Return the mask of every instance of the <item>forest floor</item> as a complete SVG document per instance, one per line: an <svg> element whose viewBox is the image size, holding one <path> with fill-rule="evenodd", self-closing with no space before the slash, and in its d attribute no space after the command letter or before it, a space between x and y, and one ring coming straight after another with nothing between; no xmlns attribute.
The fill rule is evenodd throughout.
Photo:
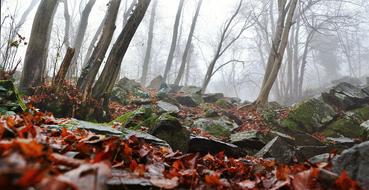
<svg viewBox="0 0 369 190"><path fill-rule="evenodd" d="M295 158L288 162L283 162L256 154L240 154L227 152L227 147L232 147L230 136L214 133L210 130L198 128L184 128L193 136L201 136L217 146L223 141L227 146L223 151L221 147L214 150L196 152L191 150L183 151L174 150L170 138L162 135L162 130L157 133L150 131L151 123L146 125L141 123L138 129L133 123L142 122L148 118L131 119L129 124L121 116L135 114L142 106L137 103L129 103L111 102L110 107L114 111L112 123L95 124L100 128L88 127L70 127L71 118L62 118L54 117L53 113L40 111L28 102L27 109L19 107L0 117L0 189L38 189L51 190L74 189L201 189L340 189L361 189L356 181L351 179L345 170L339 173L333 172L333 160L336 155L335 151L330 152L328 158L322 161L312 162L306 158L302 160ZM203 119L207 115L212 115L234 117L240 125L231 134L252 131L258 131L262 133L271 132L270 125L274 125L272 121L268 120L268 113L262 113L252 109L239 109L235 106L226 106L223 101L218 103L208 104L206 109L199 105L192 107L181 105L174 115L182 126L189 119ZM136 135L127 135L122 128L133 129L142 133L148 133L167 140L170 146L163 146ZM273 114L274 119L281 120L287 119L291 108L285 108L279 107ZM160 100L156 99L156 92L151 92L148 105L158 105ZM166 125L169 120L165 119L153 124L157 130L158 125ZM323 141L325 137L319 134L314 134L317 139ZM172 108L166 104L159 109ZM168 111L156 111L164 115ZM164 118L157 116L156 121ZM194 145L201 147L201 143ZM114 133L121 130L123 133ZM182 130L181 127L174 130ZM15 107L20 106L14 103ZM0 91L5 91L3 87ZM36 99L41 97L32 97Z"/></svg>

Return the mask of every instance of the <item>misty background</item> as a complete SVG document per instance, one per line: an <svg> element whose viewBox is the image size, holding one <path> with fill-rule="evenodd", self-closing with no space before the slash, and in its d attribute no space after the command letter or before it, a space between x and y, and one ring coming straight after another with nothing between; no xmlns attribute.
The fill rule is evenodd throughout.
<svg viewBox="0 0 369 190"><path fill-rule="evenodd" d="M292 27L291 38L299 41L295 44L290 40L288 47L297 46L296 58L299 62L303 60L304 51L308 51L304 71L303 91L308 95L313 95L317 92L322 91L335 80L341 79L364 82L369 75L369 3L365 0L349 0L345 1L333 0L317 0L316 4L307 7L307 1L302 1L297 9L302 15L299 21L300 28L296 31L296 22ZM272 37L272 22L269 8L272 0L246 0L232 27L228 41L235 38L246 19L250 26L242 33L240 37L217 61L217 67L231 60L238 60L223 66L214 74L206 92L221 92L228 96L253 101L257 97L263 78L265 61L268 57L268 42ZM193 52L189 61L190 69L188 80L189 85L201 86L208 66L214 55L225 22L230 19L238 4L239 0L204 0L199 15L193 38ZM155 19L154 36L147 83L154 78L163 74L171 42L174 21L178 6L179 0L158 0ZM137 31L123 60L120 77L124 76L133 79L140 80L145 54L151 9L149 7L142 22ZM49 76L53 75L60 65L66 50L63 46L63 42L65 23L63 3L59 3L54 19L49 47L47 71ZM4 44L8 43L8 37L12 22L17 23L21 20L22 15L33 2L32 0L1 0L1 52L5 51ZM197 4L197 0L185 0L180 22L178 38L178 46L174 55L172 70L168 77L169 83L173 82L180 65L181 59ZM94 35L103 19L107 8L108 0L97 0L89 16L87 29L78 59L78 71L80 72L87 50ZM69 12L71 17L70 40L74 42L81 14L88 0L69 0ZM25 43L29 39L33 21L39 1L36 0L37 4L33 7L20 27L18 33L25 38ZM281 92L284 85L288 85L287 73L289 56L293 57L292 53L287 50L277 82ZM123 15L130 5L132 0L122 0L113 39L113 43L123 26ZM24 56L27 48L27 44L21 43L18 47L13 59L15 63L21 60L17 70L21 70ZM272 92L271 99L286 103L290 103ZM315 31L313 36L306 44L309 34ZM2 56L0 62L5 58Z"/></svg>

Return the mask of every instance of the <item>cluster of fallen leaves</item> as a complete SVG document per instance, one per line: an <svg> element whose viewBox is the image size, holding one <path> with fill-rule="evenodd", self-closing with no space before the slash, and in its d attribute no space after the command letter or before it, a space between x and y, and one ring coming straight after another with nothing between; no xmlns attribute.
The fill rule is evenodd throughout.
<svg viewBox="0 0 369 190"><path fill-rule="evenodd" d="M27 189L31 187L43 190L82 189L129 188L133 181L139 184L152 186L165 189L181 188L192 189L291 189L360 189L355 182L348 178L345 173L338 177L327 181L320 177L322 172L330 169L330 164L323 163L316 165L311 164L279 165L271 160L264 160L251 157L239 158L231 158L226 156L221 152L215 155L185 154L174 152L166 147L157 147L147 143L133 136L127 139L121 137L100 135L84 130L77 129L72 131L65 128L56 127L62 120L55 119L52 115L34 111L12 116L1 116L0 123L0 189Z"/></svg>

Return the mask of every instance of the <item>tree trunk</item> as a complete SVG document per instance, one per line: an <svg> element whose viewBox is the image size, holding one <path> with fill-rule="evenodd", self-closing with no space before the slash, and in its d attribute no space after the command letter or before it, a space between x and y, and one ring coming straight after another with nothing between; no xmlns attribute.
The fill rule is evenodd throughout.
<svg viewBox="0 0 369 190"><path fill-rule="evenodd" d="M175 85L179 85L180 82L183 76L185 69L185 67L187 60L190 48L192 43L192 39L193 35L196 25L199 13L202 4L202 0L199 0L195 15L193 18L189 35L188 37L186 46L183 54L182 59L181 65L177 76L174 83Z"/></svg>
<svg viewBox="0 0 369 190"><path fill-rule="evenodd" d="M185 81L184 85L187 86L188 86L190 76L190 72L191 66L190 67L192 55L194 50L194 48L193 44L191 44L187 60L186 68Z"/></svg>
<svg viewBox="0 0 369 190"><path fill-rule="evenodd" d="M72 48L68 48L62 63L56 76L54 82L54 86L56 86L58 88L62 85L63 81L64 81L69 67L70 67L71 62L75 52L76 51Z"/></svg>
<svg viewBox="0 0 369 190"><path fill-rule="evenodd" d="M111 0L109 6L107 10L107 14L102 33L96 46L86 66L85 66L77 83L77 87L83 92L84 96L87 96L90 92L93 84L102 62L111 42L115 28L116 28L115 24L121 0Z"/></svg>
<svg viewBox="0 0 369 190"><path fill-rule="evenodd" d="M173 58L175 50L177 44L177 40L179 23L183 6L184 2L184 0L180 0L180 2L177 10L176 17L174 25L172 39L171 46L167 60L163 77L163 81L166 81L171 67L172 66Z"/></svg>
<svg viewBox="0 0 369 190"><path fill-rule="evenodd" d="M96 1L97 0L89 0L82 13L81 17L77 31L77 34L74 41L73 48L75 49L75 53L73 58L72 61L71 66L69 71L71 76L75 75L76 77L77 67L77 62L82 45L87 28L89 16L94 5Z"/></svg>
<svg viewBox="0 0 369 190"><path fill-rule="evenodd" d="M106 97L106 95L111 93L111 91L119 73L122 61L132 39L138 27L142 20L149 5L151 0L139 0L135 10L131 16L128 20L127 23L121 32L110 53L104 68L99 78L94 86L92 93L93 97L98 98Z"/></svg>
<svg viewBox="0 0 369 190"><path fill-rule="evenodd" d="M26 93L30 93L30 88L38 86L42 84L46 66L47 62L48 49L49 45L51 30L53 22L54 15L57 9L58 1L52 0L42 0L39 6L34 19L32 27L31 34L26 53L25 58L22 74L20 82L20 89Z"/></svg>
<svg viewBox="0 0 369 190"><path fill-rule="evenodd" d="M277 36L276 37L275 40L281 42L276 44L273 39L273 48L270 52L276 52L270 54L274 61L268 62L267 69L264 78L264 82L255 104L260 107L264 107L267 104L270 91L278 75L279 70L281 65L288 40L290 29L293 23L292 22L293 16L295 12L296 6L298 0L292 0L287 4L288 8L288 12L287 17L285 20L285 5L279 7L279 16L278 21L282 16L283 21L279 23L282 26L277 26L276 36L277 34L281 33L280 37ZM283 32L279 31L278 30L282 30ZM274 48L277 47L277 49Z"/></svg>
<svg viewBox="0 0 369 190"><path fill-rule="evenodd" d="M145 86L146 84L146 82L148 71L151 55L152 46L153 38L154 27L156 11L157 4L157 0L154 0L152 7L151 15L150 20L148 35L148 39L147 44L145 56L142 70L141 81L141 85Z"/></svg>
<svg viewBox="0 0 369 190"><path fill-rule="evenodd" d="M70 17L68 7L68 0L64 0L63 3L64 1L64 12L65 24L64 39L63 41L66 47L69 48L70 46L70 22L71 24Z"/></svg>

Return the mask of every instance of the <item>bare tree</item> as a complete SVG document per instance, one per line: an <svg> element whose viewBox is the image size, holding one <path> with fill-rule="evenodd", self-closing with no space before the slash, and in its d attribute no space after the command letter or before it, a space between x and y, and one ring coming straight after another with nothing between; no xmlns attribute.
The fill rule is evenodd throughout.
<svg viewBox="0 0 369 190"><path fill-rule="evenodd" d="M93 97L100 98L104 97L108 99L112 89L114 85L120 70L121 64L126 52L133 37L136 31L144 16L149 5L151 0L139 0L133 13L122 30L109 55L105 66L99 78L94 86L92 93Z"/></svg>
<svg viewBox="0 0 369 190"><path fill-rule="evenodd" d="M71 66L69 71L71 75L71 76L76 75L77 63L77 62L82 45L87 28L88 23L88 19L92 9L96 1L97 0L89 0L82 12L82 13L77 31L77 35L75 37L73 47L75 50L74 56L72 60Z"/></svg>
<svg viewBox="0 0 369 190"><path fill-rule="evenodd" d="M108 7L107 12L106 19L104 25L103 30L96 47L95 47L91 57L82 71L81 75L77 82L77 87L86 95L92 88L93 83L98 72L102 62L111 42L115 28L116 28L115 24L121 0L111 0L109 4L109 9Z"/></svg>
<svg viewBox="0 0 369 190"><path fill-rule="evenodd" d="M261 107L265 106L268 101L269 94L272 87L278 75L279 70L282 63L283 58L286 47L287 46L290 29L293 23L292 22L298 0L290 0L289 2L285 1L278 1L278 14L279 12L274 38L272 42L272 48L270 52L266 69L261 90L255 103L257 106Z"/></svg>
<svg viewBox="0 0 369 190"><path fill-rule="evenodd" d="M71 20L69 12L68 4L68 0L65 0L63 1L64 5L64 11L65 27L64 36L64 40L63 40L65 45L67 48L70 47L70 30Z"/></svg>
<svg viewBox="0 0 369 190"><path fill-rule="evenodd" d="M197 7L196 12L193 18L189 35L188 37L186 46L183 54L182 59L181 65L177 76L174 83L175 85L179 85L180 82L183 76L185 69L185 67L190 49L192 43L192 39L193 35L196 25L198 17L202 3L202 0L199 0Z"/></svg>
<svg viewBox="0 0 369 190"><path fill-rule="evenodd" d="M172 39L171 46L167 60L163 77L163 81L166 81L172 65L174 54L176 47L177 43L178 31L180 21L181 13L183 8L184 0L180 0L176 15L175 23L174 23Z"/></svg>
<svg viewBox="0 0 369 190"><path fill-rule="evenodd" d="M149 64L151 56L152 46L153 39L154 35L154 27L156 11L157 4L157 0L154 0L153 4L152 5L150 21L148 33L148 39L147 43L145 56L142 70L141 81L141 85L145 85L148 72Z"/></svg>
<svg viewBox="0 0 369 190"><path fill-rule="evenodd" d="M246 29L247 29L253 25L253 24L250 19L251 13L247 17L243 23L242 28L233 36L230 34L232 33L234 29L236 24L237 24L235 20L236 18L240 13L241 8L244 0L240 0L236 10L235 11L232 15L230 19L225 22L224 27L221 32L220 38L214 55L207 69L207 70L202 86L202 93L205 93L207 87L212 77L215 73L218 69L216 69L215 70L215 66L220 57L239 39ZM234 62L234 60L230 60L225 63L222 67L227 64Z"/></svg>
<svg viewBox="0 0 369 190"><path fill-rule="evenodd" d="M43 78L47 62L48 48L50 39L50 35L54 16L56 9L57 9L58 1L52 0L42 0L39 6L34 19L32 27L30 40L27 49L20 83L20 87L24 92L28 93L31 88L41 85L43 81Z"/></svg>

